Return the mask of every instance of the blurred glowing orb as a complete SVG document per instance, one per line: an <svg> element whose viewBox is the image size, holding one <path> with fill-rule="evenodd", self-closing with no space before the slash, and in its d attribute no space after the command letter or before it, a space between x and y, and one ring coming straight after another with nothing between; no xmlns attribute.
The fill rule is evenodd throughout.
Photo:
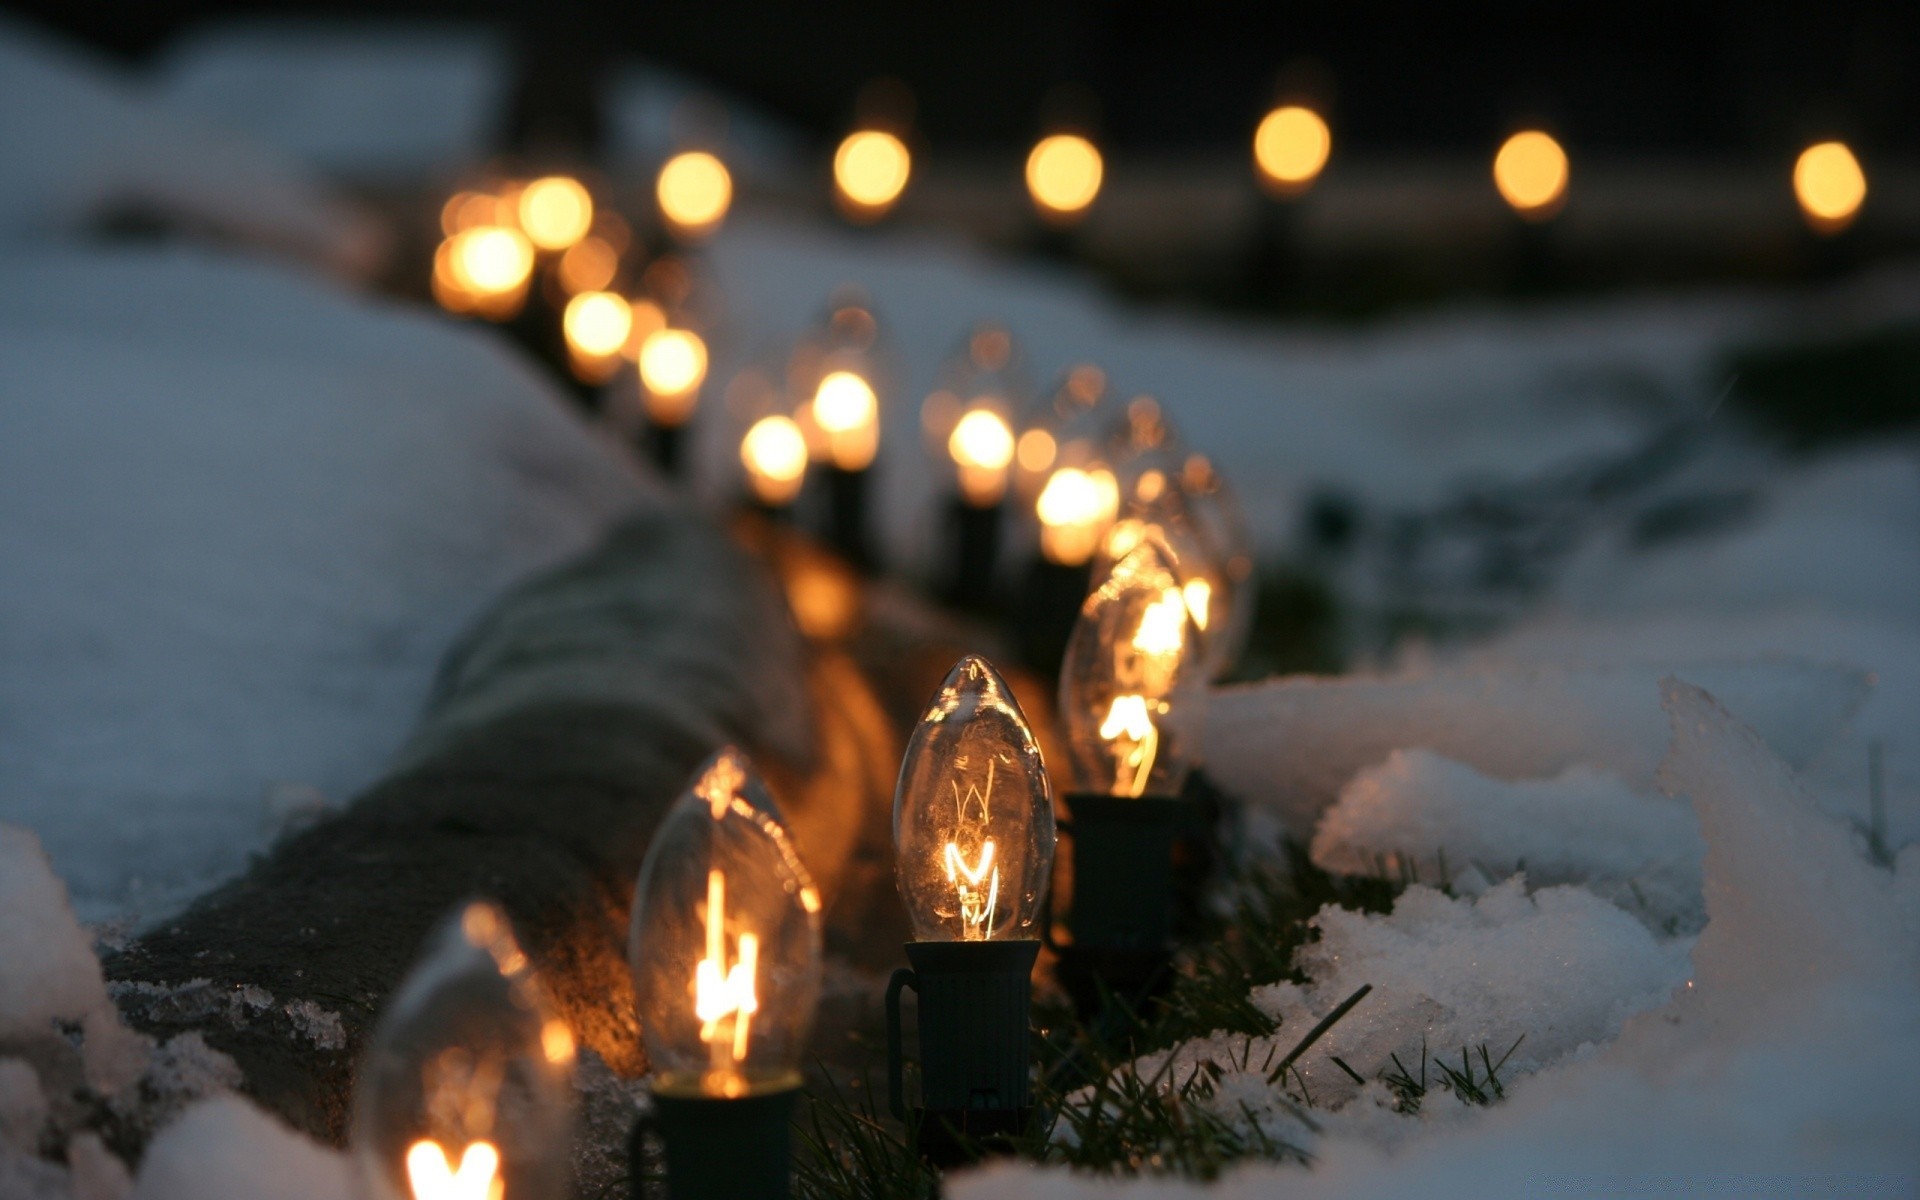
<svg viewBox="0 0 1920 1200"><path fill-rule="evenodd" d="M625 344L632 329L633 317L631 306L624 298L614 293L595 291L576 295L568 302L563 315L563 330L568 345L582 355L598 358L616 356Z"/></svg>
<svg viewBox="0 0 1920 1200"><path fill-rule="evenodd" d="M1800 207L1811 225L1822 233L1838 232L1852 222L1865 198L1868 189L1864 172L1850 148L1844 142L1828 141L1809 146L1798 158L1793 173L1794 188Z"/></svg>
<svg viewBox="0 0 1920 1200"><path fill-rule="evenodd" d="M484 295L512 292L524 285L530 276L534 262L533 246L520 231L498 226L487 226L463 230L452 239L451 254L453 273L461 285L470 291Z"/></svg>
<svg viewBox="0 0 1920 1200"><path fill-rule="evenodd" d="M856 215L877 216L885 212L899 197L907 184L911 169L910 153L902 140L892 134L876 130L864 130L850 134L840 145L834 157L835 182L840 194Z"/></svg>
<svg viewBox="0 0 1920 1200"><path fill-rule="evenodd" d="M1295 104L1275 108L1259 123L1254 138L1254 153L1257 166L1265 179L1282 191L1300 191L1308 187L1323 169L1330 155L1331 143L1330 131L1322 116L1310 109Z"/></svg>
<svg viewBox="0 0 1920 1200"><path fill-rule="evenodd" d="M1494 161L1493 172L1497 188L1507 203L1523 216L1541 220L1552 215L1565 195L1569 178L1569 160L1564 150L1554 138L1542 131L1529 130L1512 135L1500 148Z"/></svg>
<svg viewBox="0 0 1920 1200"><path fill-rule="evenodd" d="M707 349L703 339L689 329L662 328L655 331L642 342L638 358L640 378L649 392L662 397L685 396L695 391L704 380L708 363Z"/></svg>
<svg viewBox="0 0 1920 1200"><path fill-rule="evenodd" d="M817 388L813 403L813 418L821 429L831 434L849 432L876 420L878 407L877 398L871 386L860 376L850 371L834 371L824 377Z"/></svg>
<svg viewBox="0 0 1920 1200"><path fill-rule="evenodd" d="M569 294L604 290L612 283L618 272L619 254L612 245L601 237L589 236L576 242L565 251L558 263L558 278L562 288Z"/></svg>
<svg viewBox="0 0 1920 1200"><path fill-rule="evenodd" d="M808 459L808 451L803 433L795 421L783 415L771 415L762 418L749 428L742 442L741 458L754 494L764 503L778 505L790 502L799 492Z"/></svg>
<svg viewBox="0 0 1920 1200"><path fill-rule="evenodd" d="M518 197L518 219L520 227L536 247L545 250L562 250L583 239L591 227L594 209L591 196L581 182L565 176L552 176L539 179L527 185Z"/></svg>
<svg viewBox="0 0 1920 1200"><path fill-rule="evenodd" d="M1083 212L1097 197L1103 179L1103 162L1100 153L1088 139L1074 134L1059 134L1042 138L1032 150L1026 164L1026 180L1031 197L1043 214L1070 217Z"/></svg>
<svg viewBox="0 0 1920 1200"><path fill-rule="evenodd" d="M662 167L657 181L656 196L662 214L678 233L689 236L703 236L718 228L728 212L732 196L731 177L723 163L711 153L696 151L676 155Z"/></svg>

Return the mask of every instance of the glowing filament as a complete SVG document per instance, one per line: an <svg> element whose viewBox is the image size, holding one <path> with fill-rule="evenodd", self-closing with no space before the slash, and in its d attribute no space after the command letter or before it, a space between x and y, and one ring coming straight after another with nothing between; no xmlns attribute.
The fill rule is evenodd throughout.
<svg viewBox="0 0 1920 1200"><path fill-rule="evenodd" d="M949 883L954 886L959 902L964 940L984 940L990 936L997 906L999 870L994 863L994 841L989 837L982 845L978 861L970 867L966 862L956 842L948 841L944 853L944 866ZM984 878L987 887L980 887Z"/></svg>
<svg viewBox="0 0 1920 1200"><path fill-rule="evenodd" d="M457 1171L452 1165L443 1147L433 1140L425 1139L414 1143L408 1150L405 1162L414 1200L502 1200L505 1182L498 1175L500 1157L495 1147L485 1141L472 1142L463 1151Z"/></svg>
<svg viewBox="0 0 1920 1200"><path fill-rule="evenodd" d="M1112 743L1116 766L1113 795L1134 798L1144 795L1157 753L1159 734L1152 721L1146 697L1135 694L1122 694L1114 697L1099 729L1100 738Z"/></svg>
<svg viewBox="0 0 1920 1200"><path fill-rule="evenodd" d="M758 1010L755 982L759 938L746 932L737 937L737 956L730 966L727 961L725 922L725 879L720 870L709 870L706 922L707 954L695 967L695 1015L702 1021L701 1038L709 1045L711 1054L710 1089L736 1095L742 1086L736 1068L747 1052L752 1014ZM731 1017L731 1029L721 1027Z"/></svg>
<svg viewBox="0 0 1920 1200"><path fill-rule="evenodd" d="M1183 593L1186 605L1193 618L1196 628L1203 633L1207 631L1212 587L1205 578L1195 578L1184 584Z"/></svg>

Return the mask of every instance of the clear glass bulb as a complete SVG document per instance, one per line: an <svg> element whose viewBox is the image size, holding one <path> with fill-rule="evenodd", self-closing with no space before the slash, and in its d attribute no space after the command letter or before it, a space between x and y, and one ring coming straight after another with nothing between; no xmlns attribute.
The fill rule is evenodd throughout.
<svg viewBox="0 0 1920 1200"><path fill-rule="evenodd" d="M1006 682L985 658L969 654L950 671L908 742L896 790L894 813L897 882L918 941L1004 940L1031 937L1051 871L1056 842L1050 782L1038 745Z"/></svg>
<svg viewBox="0 0 1920 1200"><path fill-rule="evenodd" d="M628 947L641 1028L657 1090L671 1094L734 1097L795 1086L822 980L822 901L760 777L744 753L727 746L707 761L661 823L639 873Z"/></svg>
<svg viewBox="0 0 1920 1200"><path fill-rule="evenodd" d="M1080 786L1086 791L1118 796L1177 795L1197 754L1205 692L1197 630L1187 594L1171 564L1171 556L1157 531L1146 527L1085 602L1068 645L1062 668L1060 708Z"/></svg>
<svg viewBox="0 0 1920 1200"><path fill-rule="evenodd" d="M358 1076L353 1123L354 1156L365 1194L375 1200L545 1200L566 1196L571 1180L574 1039L567 1025L547 1011L526 955L517 944L505 914L491 903L470 902L431 937L428 950L404 980L378 1024Z"/></svg>

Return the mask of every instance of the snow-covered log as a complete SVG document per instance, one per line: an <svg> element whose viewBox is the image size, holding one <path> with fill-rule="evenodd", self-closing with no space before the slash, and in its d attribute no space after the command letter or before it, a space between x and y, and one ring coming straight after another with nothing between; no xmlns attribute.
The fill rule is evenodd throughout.
<svg viewBox="0 0 1920 1200"><path fill-rule="evenodd" d="M630 885L656 822L702 757L723 741L739 741L770 775L814 869L831 891L860 823L846 807L872 805L876 773L854 730L830 714L814 720L807 651L762 568L703 519L670 504L638 515L588 557L509 594L449 657L421 726L392 773L340 813L279 843L247 872L106 961L120 1007L134 1027L162 1037L193 1029L239 1064L245 1091L301 1128L333 1141L345 1131L353 1069L365 1033L430 926L463 898L484 894L504 904L579 1040L621 1074L643 1067L622 949Z"/></svg>

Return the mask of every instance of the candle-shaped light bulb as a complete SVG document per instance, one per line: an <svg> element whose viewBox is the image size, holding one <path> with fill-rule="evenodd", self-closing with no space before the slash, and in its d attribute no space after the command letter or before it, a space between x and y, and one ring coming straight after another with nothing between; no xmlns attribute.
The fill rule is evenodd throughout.
<svg viewBox="0 0 1920 1200"><path fill-rule="evenodd" d="M637 368L643 391L644 407L649 419L659 426L674 427L686 423L696 409L708 368L708 353L705 341L693 330L662 326L647 334L641 342L637 355Z"/></svg>
<svg viewBox="0 0 1920 1200"><path fill-rule="evenodd" d="M1116 796L1177 795L1193 760L1203 695L1197 650L1198 631L1164 541L1148 526L1087 598L1069 643L1061 674L1061 710L1081 789Z"/></svg>
<svg viewBox="0 0 1920 1200"><path fill-rule="evenodd" d="M1005 681L986 659L970 654L949 672L909 741L896 790L894 813L897 882L919 941L976 941L1032 938L1054 858L1055 828L1050 785L1040 751L1027 722Z"/></svg>
<svg viewBox="0 0 1920 1200"><path fill-rule="evenodd" d="M821 982L821 899L764 786L747 757L729 746L708 760L662 822L641 868L632 917L629 953L642 1032L657 1091L671 1095L737 1098L795 1086Z"/></svg>
<svg viewBox="0 0 1920 1200"><path fill-rule="evenodd" d="M1088 561L1115 520L1119 502L1118 485L1112 473L1103 467L1060 466L1053 471L1036 500L1035 513L1040 526L1040 544L1043 555L1054 564L1076 567Z"/></svg>
<svg viewBox="0 0 1920 1200"><path fill-rule="evenodd" d="M955 465L957 483L962 497L969 506L984 508L998 504L1005 494L1009 469L1014 457L1016 445L1008 420L993 408L984 405L967 411L955 425L948 442L948 452Z"/></svg>
<svg viewBox="0 0 1920 1200"><path fill-rule="evenodd" d="M478 901L464 906L430 939L428 951L401 984L374 1031L368 1055L359 1068L351 1141L364 1193L373 1200L546 1200L566 1195L570 1179L574 1037L564 1022L547 1010L528 961L501 909Z"/></svg>

